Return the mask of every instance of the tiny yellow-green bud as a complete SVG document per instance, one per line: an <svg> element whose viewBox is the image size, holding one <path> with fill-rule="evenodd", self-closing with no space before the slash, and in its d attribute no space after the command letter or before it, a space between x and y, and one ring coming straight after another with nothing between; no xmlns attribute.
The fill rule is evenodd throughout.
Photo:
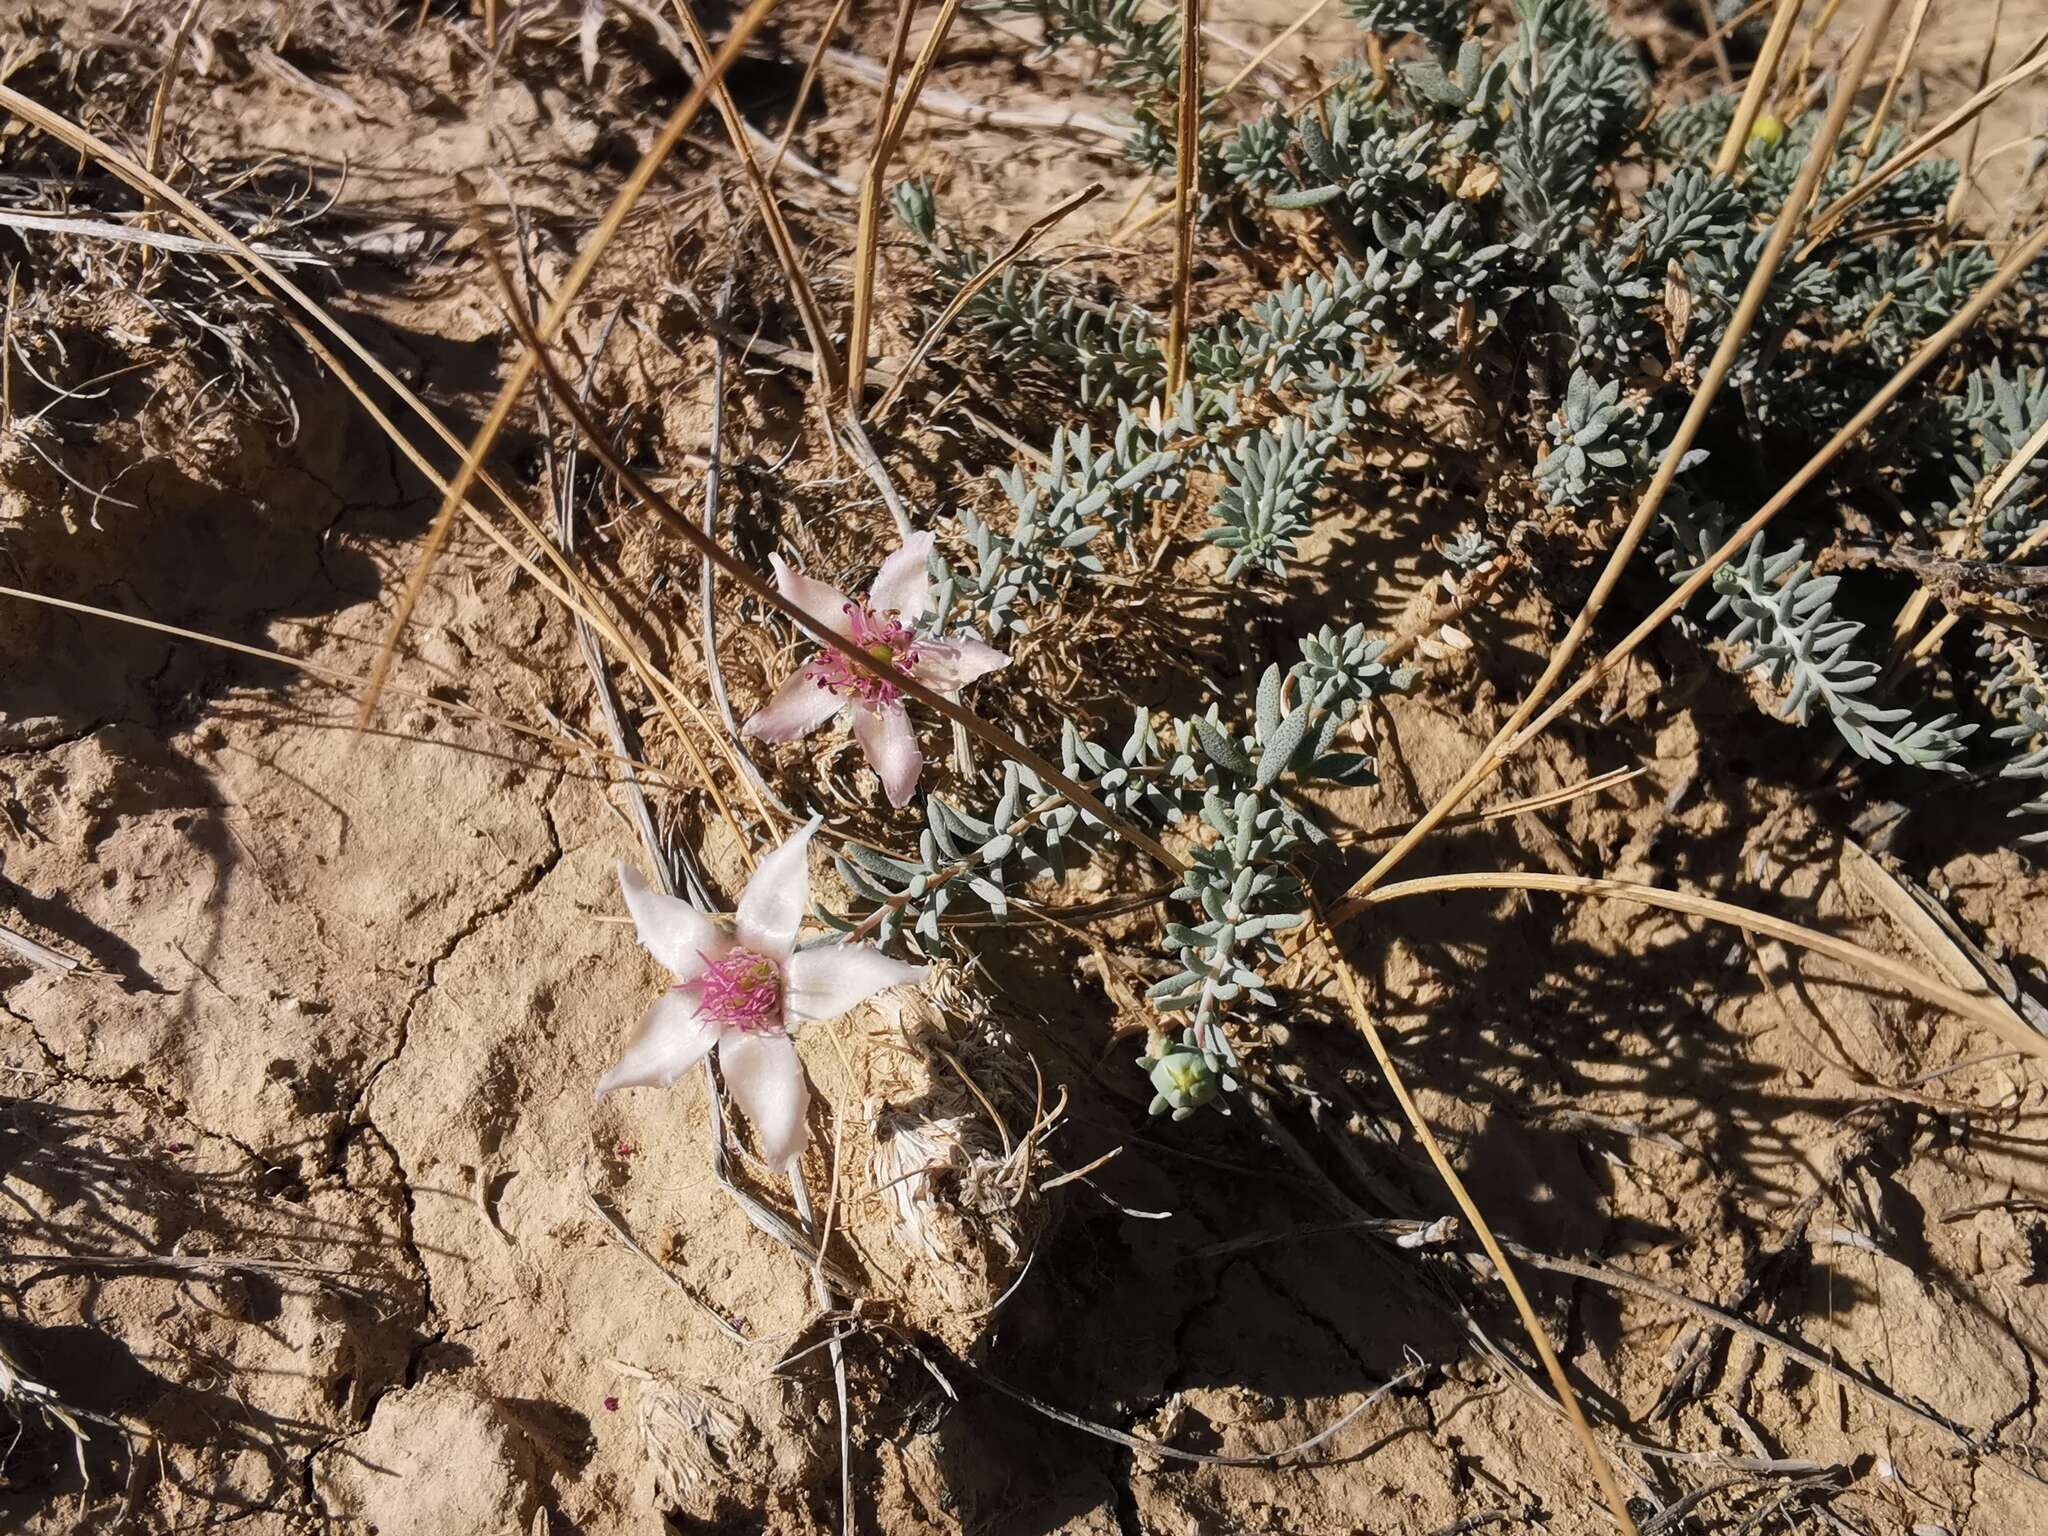
<svg viewBox="0 0 2048 1536"><path fill-rule="evenodd" d="M1768 112L1763 112L1755 119L1749 137L1768 147L1775 147L1782 141L1785 131L1785 124L1780 118Z"/></svg>

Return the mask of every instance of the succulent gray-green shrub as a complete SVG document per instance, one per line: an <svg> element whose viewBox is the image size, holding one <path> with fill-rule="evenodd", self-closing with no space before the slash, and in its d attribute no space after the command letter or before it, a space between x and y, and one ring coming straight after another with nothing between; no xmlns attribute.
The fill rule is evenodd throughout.
<svg viewBox="0 0 2048 1536"><path fill-rule="evenodd" d="M1191 1026L1176 1040L1163 1040L1138 1060L1156 1091L1149 1110L1154 1116L1170 1112L1175 1120L1184 1120L1211 1103L1228 1112L1219 1095L1238 1086L1226 1069L1226 1058L1202 1041L1203 1032Z"/></svg>
<svg viewBox="0 0 2048 1536"><path fill-rule="evenodd" d="M1450 430L1487 500L1488 526L1432 533L1454 571L1544 542L1507 537L1522 517L1564 530L1622 513L1653 472L1731 320L1822 116L1803 110L1748 140L1731 174L1714 173L1736 94L1654 103L1642 55L1593 0L1347 0L1352 14L1387 45L1384 64L1335 63L1317 102L1285 111L1209 99L1199 157L1204 209L1231 211L1197 233L1229 299L1195 315L1182 396L1163 403L1162 326L1112 284L1020 263L967 308L964 330L992 366L1055 380L1075 404L1071 419L1046 424L1051 464L998 477L1011 514L963 512L940 591L998 633L1029 626L1112 564L1127 537L1168 527L1225 549L1225 593L1256 602L1248 575L1286 573L1385 438ZM1828 563L1846 544L1987 563L2009 559L2048 523L2039 458L1992 505L1989 490L2048 415L2048 370L2038 320L2048 283L2044 261L1951 357L1942 386L1909 393L1682 616L1678 628L1728 668L1759 675L1764 708L1789 726L1825 726L1871 763L1999 789L2023 817L2048 817L2048 710L2032 641L1990 602L1961 612L1968 629L1917 673L1890 671L1888 626L1907 587L1889 558ZM1062 740L1062 766L1139 824L1183 838L1190 861L1153 1006L1188 1014L1194 1034L1147 1057L1240 1076L1230 1032L1270 998L1282 936L1302 919L1301 871L1324 841L1307 787L1368 780L1373 764L1339 743L1365 698L1400 685L1361 628L1307 637L1293 667L1267 669L1249 701L1224 688L1199 714L1139 718L1098 741L1077 723ZM1682 578L1987 280L1997 250L1946 219L1957 168L1925 157L1780 266L1650 539L1657 567ZM1100 830L1025 777L983 806L936 811L925 856L863 879L927 943L947 902L1008 891ZM1025 0L1054 43L1084 43L1132 99L1135 155L1169 174L1177 39L1125 0ZM941 303L989 258L945 229L925 189L897 197ZM1863 158L1867 120L1854 115L1821 180L1830 200L1900 153L1913 132L1903 105ZM974 878L933 883L955 854L978 859ZM1629 574L1643 602L1661 595L1648 569ZM1165 1097L1176 1114L1202 1097L1192 1088Z"/></svg>

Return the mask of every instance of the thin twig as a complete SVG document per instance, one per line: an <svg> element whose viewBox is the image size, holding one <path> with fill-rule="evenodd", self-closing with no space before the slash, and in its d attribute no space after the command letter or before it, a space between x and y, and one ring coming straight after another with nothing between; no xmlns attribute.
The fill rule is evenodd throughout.
<svg viewBox="0 0 2048 1536"><path fill-rule="evenodd" d="M925 332L882 396L870 416L877 422L883 421L934 346L970 302L1057 223L1101 194L1103 185L1097 181L1040 216L1016 236L1009 245L958 290L930 328Z"/></svg>
<svg viewBox="0 0 2048 1536"><path fill-rule="evenodd" d="M692 851L679 845L675 861L664 856L664 847L640 778L629 762L621 775L628 788L634 821L653 866L657 883L665 894L677 895L677 881L672 867L678 862L691 899L703 910L722 907ZM589 671L613 750L621 759L635 758L637 742L630 736L596 631L580 613L572 616L580 651ZM578 444L572 434L557 489L557 540L565 555L575 553L575 490ZM609 336L626 305L623 298L616 303L594 343L578 386L578 397L587 403ZM742 845L752 863L751 850Z"/></svg>
<svg viewBox="0 0 2048 1536"><path fill-rule="evenodd" d="M699 614L708 684L716 710L729 735L738 762L759 793L792 821L799 818L768 783L748 750L729 698L717 650L714 565L707 555L700 563ZM703 528L707 541L718 542L728 345L721 327L712 331L714 357L707 465L704 473ZM732 277L728 275L718 294L719 319L723 322L732 296Z"/></svg>
<svg viewBox="0 0 2048 1536"><path fill-rule="evenodd" d="M1364 990L1350 962L1338 946L1331 923L1311 897L1310 929L1336 979L1355 1026L1363 1033L1383 1077L1434 1168L1468 1222L1495 1269L1542 1364L1575 1435L1580 1442L1617 1524L1629 1536L1638 1534L1611 1463L1592 1430L1548 1334L1485 1217L1420 1110L1390 1054L1365 999Z"/></svg>
<svg viewBox="0 0 2048 1536"><path fill-rule="evenodd" d="M1413 1381L1427 1368L1419 1359L1373 1391L1366 1398L1318 1433L1274 1452L1248 1456L1229 1456L1187 1450L1120 1431L1062 1410L990 1374L966 1360L952 1359L950 1365L970 1378L1056 1422L1126 1448L1160 1458L1212 1466L1235 1467L1276 1467L1298 1458L1338 1433L1375 1405L1390 1392ZM927 1357L924 1364L937 1375L937 1369Z"/></svg>
<svg viewBox="0 0 2048 1536"><path fill-rule="evenodd" d="M843 1536L854 1536L855 1512L851 1479L849 1401L842 1335L834 1330L829 1339L830 1356L834 1373L838 1410L838 1440L841 1477L842 1527ZM817 1305L828 1314L837 1310L840 1303L823 1276L824 1251L820 1246L811 1274L813 1292ZM808 1232L816 1225L799 1166L791 1165L788 1181L797 1214Z"/></svg>
<svg viewBox="0 0 2048 1536"><path fill-rule="evenodd" d="M764 1341L753 1339L703 1299L649 1252L633 1237L620 1218L605 1205L594 1190L586 1190L586 1203L624 1247L651 1268L667 1284L710 1320L729 1339L742 1345L753 1345Z"/></svg>
<svg viewBox="0 0 2048 1536"><path fill-rule="evenodd" d="M135 627L285 666L347 694L359 695L365 676L283 652L28 590L0 585L0 595ZM464 720L494 726L544 744L563 757L586 755L581 747L571 747L550 732L484 711L468 704L392 685L387 690L393 697ZM633 767L637 772L661 775L664 771L639 760L615 757L614 761Z"/></svg>
<svg viewBox="0 0 2048 1536"><path fill-rule="evenodd" d="M1096 114L1066 106L1002 107L985 105L959 93L928 85L914 104L914 110L982 126L1042 132L1074 131L1121 146L1129 135L1129 127L1121 127ZM823 60L835 73L880 91L889 77L884 66L861 55L840 49L827 49Z"/></svg>
<svg viewBox="0 0 2048 1536"><path fill-rule="evenodd" d="M1202 0L1180 0L1180 63L1176 102L1176 174L1174 210L1176 243L1165 367L1165 393L1168 406L1178 398L1185 375L1192 297L1194 238L1200 203L1199 142L1202 103Z"/></svg>
<svg viewBox="0 0 2048 1536"><path fill-rule="evenodd" d="M855 246L852 255L853 294L849 327L846 406L850 417L862 414L877 262L881 204L884 195L888 165L896 152L914 102L920 94L959 10L960 0L944 0L898 97L893 98L886 88L877 108L878 130L862 184ZM907 32L899 25L894 56L899 58ZM907 24L908 5L902 19Z"/></svg>
<svg viewBox="0 0 2048 1536"><path fill-rule="evenodd" d="M843 22L851 0L835 0L833 8L826 19L799 83L772 158L765 173L771 184L779 168L807 107L821 62L829 51L831 41Z"/></svg>
<svg viewBox="0 0 2048 1536"><path fill-rule="evenodd" d="M821 379L827 398L821 414L829 421L829 397L837 392L840 366L830 331L779 204L748 145L748 126L722 77L713 80L710 97L726 127L732 147L755 200L756 206L804 329L823 370ZM701 70L710 75L711 59L709 45L687 0L674 0L674 8Z"/></svg>
<svg viewBox="0 0 2048 1536"><path fill-rule="evenodd" d="M1674 1305L1783 1354L1822 1376L1842 1383L1901 1413L1957 1439L1968 1451L1979 1449L1972 1439L1953 1422L1904 1400L1864 1374L1839 1365L1824 1355L1743 1318L1647 1278L1598 1264L1554 1257L1530 1249L1510 1239L1502 1239L1504 1246L1530 1268L1584 1280Z"/></svg>
<svg viewBox="0 0 2048 1536"><path fill-rule="evenodd" d="M1761 112L1777 67L1801 8L1801 0L1778 0L1777 11L1716 159L1713 173L1723 177L1730 176L1738 164L1755 122Z"/></svg>
<svg viewBox="0 0 2048 1536"><path fill-rule="evenodd" d="M899 539L908 540L914 531L902 498L870 440L856 410L850 405L843 419L844 430L843 441L857 462L873 484L890 514Z"/></svg>
<svg viewBox="0 0 2048 1536"><path fill-rule="evenodd" d="M1262 47L1225 85L1219 93L1221 98L1232 94L1266 63L1277 50L1301 31L1330 4L1332 0L1315 0L1296 20Z"/></svg>
<svg viewBox="0 0 2048 1536"><path fill-rule="evenodd" d="M1860 179L1880 137L1909 64L1916 49L1933 0L1916 0L1904 42L1892 64L1884 91L1868 125L1853 162L1853 174Z"/></svg>

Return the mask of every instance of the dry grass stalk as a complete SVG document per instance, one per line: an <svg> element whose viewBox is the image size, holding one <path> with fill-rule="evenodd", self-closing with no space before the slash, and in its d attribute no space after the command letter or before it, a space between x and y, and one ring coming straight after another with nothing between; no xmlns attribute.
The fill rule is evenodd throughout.
<svg viewBox="0 0 2048 1536"><path fill-rule="evenodd" d="M1366 1040L1390 1090L1437 1172L1479 1240L1511 1300L1591 1466L1614 1519L1627 1536L1638 1534L1609 1459L1595 1436L1544 1327L1496 1236L1426 1121L1386 1047L1373 1018L1357 975L1335 941L1334 931L1319 906L1312 906L1314 936L1336 978L1345 1004Z"/></svg>
<svg viewBox="0 0 2048 1536"><path fill-rule="evenodd" d="M1175 260L1165 363L1165 394L1169 403L1179 395L1185 376L1190 316L1195 227L1199 212L1199 140L1202 97L1201 0L1180 0L1180 71L1176 100L1176 175L1174 213L1176 228Z"/></svg>
<svg viewBox="0 0 2048 1536"><path fill-rule="evenodd" d="M1962 154L1957 157L1957 179L1945 211L1946 219L1952 228L1958 223L1976 168L1976 158L1982 130L1981 116L1970 123ZM1983 45L1976 72L1975 89L1981 91L1989 82L2004 18L2006 0L1993 0L1990 19L1985 28Z"/></svg>
<svg viewBox="0 0 2048 1536"><path fill-rule="evenodd" d="M365 680L363 675L276 650L30 590L0 585L0 595L143 629L291 668L352 696L358 694ZM543 743L563 758L590 756L590 750L581 744L568 746L555 734L480 709L475 706L392 685L388 691L405 702L476 723L487 724ZM644 773L667 779L667 771L619 754L597 754Z"/></svg>
<svg viewBox="0 0 2048 1536"><path fill-rule="evenodd" d="M750 188L802 324L819 364L819 379L828 397L837 396L842 380L842 365L793 239L767 179L754 158L748 139L748 127L721 77L713 85L711 93ZM710 49L687 0L675 0L674 9L684 28L689 45L707 79L710 75Z"/></svg>
<svg viewBox="0 0 2048 1536"><path fill-rule="evenodd" d="M1386 853L1346 894L1355 899L1370 891L1482 782L1504 758L1503 746L1520 730L1576 655L1642 541L1740 353L1771 284L1817 190L1897 0L1885 0L1850 52L1826 120L1811 144L1803 167L1779 214L1733 316L1656 471L1589 596L1560 644L1553 649L1542 674L1471 766L1402 840Z"/></svg>
<svg viewBox="0 0 2048 1536"><path fill-rule="evenodd" d="M147 134L144 166L152 175L157 173L161 163L161 150L169 103L178 64L183 55L205 0L190 0L178 24L168 51L153 102ZM155 212L153 205L144 215L142 222L144 228L154 228Z"/></svg>
<svg viewBox="0 0 2048 1536"><path fill-rule="evenodd" d="M1726 40L1715 21L1713 0L1695 0L1695 6L1705 33L1702 40L1711 50L1723 89L1732 89L1735 79L1733 67L1726 46Z"/></svg>
<svg viewBox="0 0 2048 1536"><path fill-rule="evenodd" d="M1739 163L1756 120L1761 113L1779 61L1787 44L1801 6L1801 0L1778 0L1776 13L1716 160L1713 172L1720 176L1730 175Z"/></svg>
<svg viewBox="0 0 2048 1536"><path fill-rule="evenodd" d="M702 76L693 85L640 160L573 263L538 326L538 334L551 340L558 332L617 233L703 106L709 93L771 13L778 0L751 0ZM466 502L484 461L533 375L534 361L525 354L518 358L455 475L405 585L370 672L372 682L358 708L358 726L368 723L395 659L401 638L449 535L457 512Z"/></svg>
<svg viewBox="0 0 2048 1536"><path fill-rule="evenodd" d="M1006 248L960 288L921 339L879 401L871 416L878 422L884 420L935 345L971 300L1028 250L1054 225L1101 194L1103 185L1097 181L1040 216L1019 233Z"/></svg>
<svg viewBox="0 0 2048 1536"><path fill-rule="evenodd" d="M848 11L851 0L835 0L834 7L824 23L800 81L782 131L778 137L775 154L765 173L771 184L787 151L807 105L821 65Z"/></svg>
<svg viewBox="0 0 2048 1536"><path fill-rule="evenodd" d="M1267 43L1228 81L1219 94L1222 98L1231 95L1268 62L1274 53L1299 33L1330 4L1332 0L1317 0L1285 29Z"/></svg>
<svg viewBox="0 0 2048 1536"><path fill-rule="evenodd" d="M1888 118L1908 66L1916 52L1933 0L1916 0L1904 43L1892 63L1886 85L1855 157L1856 174L1860 177Z"/></svg>
<svg viewBox="0 0 2048 1536"><path fill-rule="evenodd" d="M1704 36L1676 58L1663 74L1668 77L1658 82L1655 88L1660 97L1694 60L1721 47L1726 39L1754 20L1773 5L1773 0L1751 0L1750 4L1707 32Z"/></svg>
<svg viewBox="0 0 2048 1536"><path fill-rule="evenodd" d="M944 0L899 96L891 97L895 67L903 48L907 27L899 27L896 49L892 53L891 81L878 104L878 131L863 182L853 261L853 297L849 330L847 408L854 420L862 416L878 248L881 204L885 192L887 172L908 121L910 111L929 76L959 10L960 0Z"/></svg>
<svg viewBox="0 0 2048 1536"><path fill-rule="evenodd" d="M1820 13L1807 32L1790 86L1779 93L1780 116L1784 115L1805 100L1813 61L1819 44L1840 11L1842 0L1825 0Z"/></svg>
<svg viewBox="0 0 2048 1536"><path fill-rule="evenodd" d="M1095 113L1063 105L992 106L972 99L960 93L928 85L911 105L914 111L952 118L979 126L1022 129L1033 132L1071 131L1122 146L1130 131ZM837 48L826 50L823 63L836 74L877 90L884 90L889 78L885 67L861 55Z"/></svg>
<svg viewBox="0 0 2048 1536"><path fill-rule="evenodd" d="M1569 786L1524 797L1496 806L1447 818L1440 825L1440 830L1487 824L1561 806L1634 780L1649 771L1645 765L1631 768L1618 768ZM1332 840L1339 846L1352 846L1397 837L1407 832L1415 823L1410 823L1339 834Z"/></svg>
<svg viewBox="0 0 2048 1536"><path fill-rule="evenodd" d="M1950 134L1969 123L2007 91L2048 68L2048 53L2042 53L2019 65L1980 90L1889 158L1876 172L1865 177L1816 216L1814 233L1800 252L1802 260L1825 241L1856 206L1913 165Z"/></svg>
<svg viewBox="0 0 2048 1536"><path fill-rule="evenodd" d="M1991 1028L2010 1046L2038 1059L2048 1060L2048 1038L2019 1024L2010 1010L1989 994L1974 994L1925 975L1899 960L1808 927L1727 902L1647 885L1598 877L1528 872L1483 872L1423 877L1386 885L1333 909L1330 921L1337 922L1369 906L1423 895L1470 890L1540 890L1581 897L1619 900L1696 916L1795 945L1842 962L1863 976L1878 975L1961 1017Z"/></svg>

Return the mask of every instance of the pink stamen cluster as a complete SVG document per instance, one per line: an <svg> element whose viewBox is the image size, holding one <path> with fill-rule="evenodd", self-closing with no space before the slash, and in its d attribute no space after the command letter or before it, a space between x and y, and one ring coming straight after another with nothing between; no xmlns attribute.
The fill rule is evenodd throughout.
<svg viewBox="0 0 2048 1536"><path fill-rule="evenodd" d="M780 967L772 960L737 946L720 960L706 960L702 975L689 985L700 989L700 1015L714 1024L758 1034L779 1034L785 1031Z"/></svg>
<svg viewBox="0 0 2048 1536"><path fill-rule="evenodd" d="M852 643L877 661L891 663L900 670L909 671L918 661L915 633L891 613L876 613L863 604L848 603L843 610L848 614ZM871 707L895 703L902 693L898 685L865 671L836 650L827 650L814 659L811 668L815 684L842 698L854 699Z"/></svg>

